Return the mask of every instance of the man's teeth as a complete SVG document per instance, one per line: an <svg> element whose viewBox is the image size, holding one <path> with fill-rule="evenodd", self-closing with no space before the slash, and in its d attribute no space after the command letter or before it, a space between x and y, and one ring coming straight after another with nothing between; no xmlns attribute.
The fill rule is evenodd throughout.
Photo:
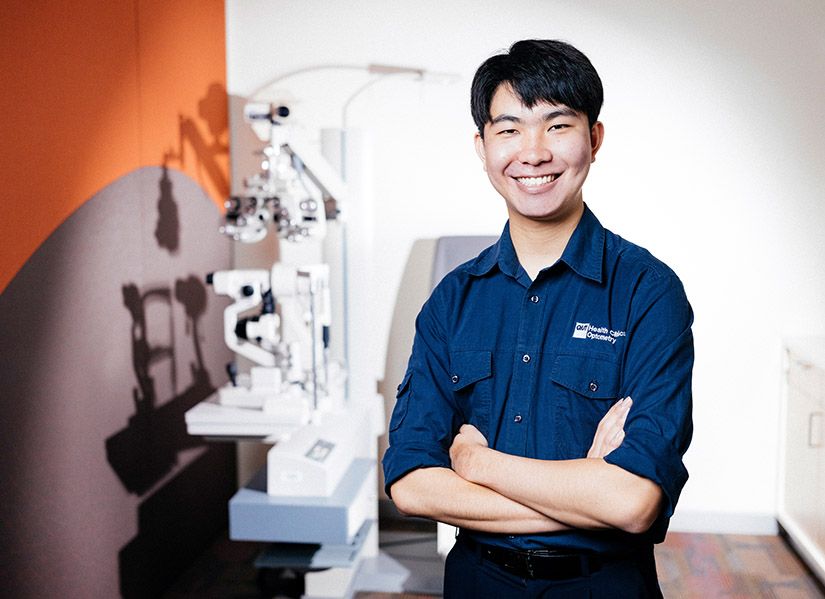
<svg viewBox="0 0 825 599"><path fill-rule="evenodd" d="M529 186L538 186L546 184L555 180L559 176L554 174L540 177L519 177L518 181L524 185Z"/></svg>

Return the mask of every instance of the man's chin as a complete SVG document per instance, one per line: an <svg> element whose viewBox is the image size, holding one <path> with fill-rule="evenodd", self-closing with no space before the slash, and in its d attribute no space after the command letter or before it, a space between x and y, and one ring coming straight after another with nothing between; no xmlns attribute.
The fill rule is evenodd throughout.
<svg viewBox="0 0 825 599"><path fill-rule="evenodd" d="M579 201L569 205L556 205L537 207L529 207L518 209L508 205L508 212L511 221L521 221L526 224L530 222L538 224L558 224L575 219L577 222L583 210L583 202Z"/></svg>

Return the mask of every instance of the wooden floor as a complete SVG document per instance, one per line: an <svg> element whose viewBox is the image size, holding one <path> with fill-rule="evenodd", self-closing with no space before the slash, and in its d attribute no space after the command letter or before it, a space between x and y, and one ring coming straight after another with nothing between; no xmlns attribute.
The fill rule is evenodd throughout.
<svg viewBox="0 0 825 599"><path fill-rule="evenodd" d="M664 543L657 547L656 556L661 588L666 599L720 598L737 599L770 598L787 599L821 599L825 597L809 572L779 536L750 536L670 533Z"/></svg>

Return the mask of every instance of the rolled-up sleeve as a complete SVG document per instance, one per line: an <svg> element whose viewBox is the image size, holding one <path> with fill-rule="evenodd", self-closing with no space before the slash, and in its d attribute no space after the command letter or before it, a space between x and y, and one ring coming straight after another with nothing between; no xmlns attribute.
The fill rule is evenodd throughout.
<svg viewBox="0 0 825 599"><path fill-rule="evenodd" d="M389 426L389 446L383 458L386 492L390 496L390 488L399 479L409 472L418 468L437 467L451 468L449 448L461 421L450 386L448 349L442 326L446 313L437 288L422 309L416 320L416 333L406 373L399 387Z"/></svg>
<svg viewBox="0 0 825 599"><path fill-rule="evenodd" d="M633 329L628 331L628 347L623 368L623 393L634 400L625 427L625 438L621 446L605 457L605 461L659 484L665 497L660 517L665 519L671 516L688 477L683 458L692 437L692 399L691 380L694 355L692 331L693 314L681 283L675 275L670 274L651 276L639 285L632 301L630 321L634 323Z"/></svg>

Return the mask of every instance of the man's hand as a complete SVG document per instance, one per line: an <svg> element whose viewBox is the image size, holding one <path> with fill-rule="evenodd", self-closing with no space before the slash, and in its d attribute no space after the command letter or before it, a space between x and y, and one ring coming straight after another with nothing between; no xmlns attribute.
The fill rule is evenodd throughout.
<svg viewBox="0 0 825 599"><path fill-rule="evenodd" d="M461 426L450 448L450 457L453 470L460 476L466 480L473 481L470 473L474 463L474 458L478 456L478 450L488 448L488 442L481 432L475 427L469 424L465 424Z"/></svg>
<svg viewBox="0 0 825 599"><path fill-rule="evenodd" d="M624 430L624 426L627 416L632 405L632 400L629 396L614 404L601 420L599 424L591 446L587 454L587 458L603 458L621 445L625 435Z"/></svg>

